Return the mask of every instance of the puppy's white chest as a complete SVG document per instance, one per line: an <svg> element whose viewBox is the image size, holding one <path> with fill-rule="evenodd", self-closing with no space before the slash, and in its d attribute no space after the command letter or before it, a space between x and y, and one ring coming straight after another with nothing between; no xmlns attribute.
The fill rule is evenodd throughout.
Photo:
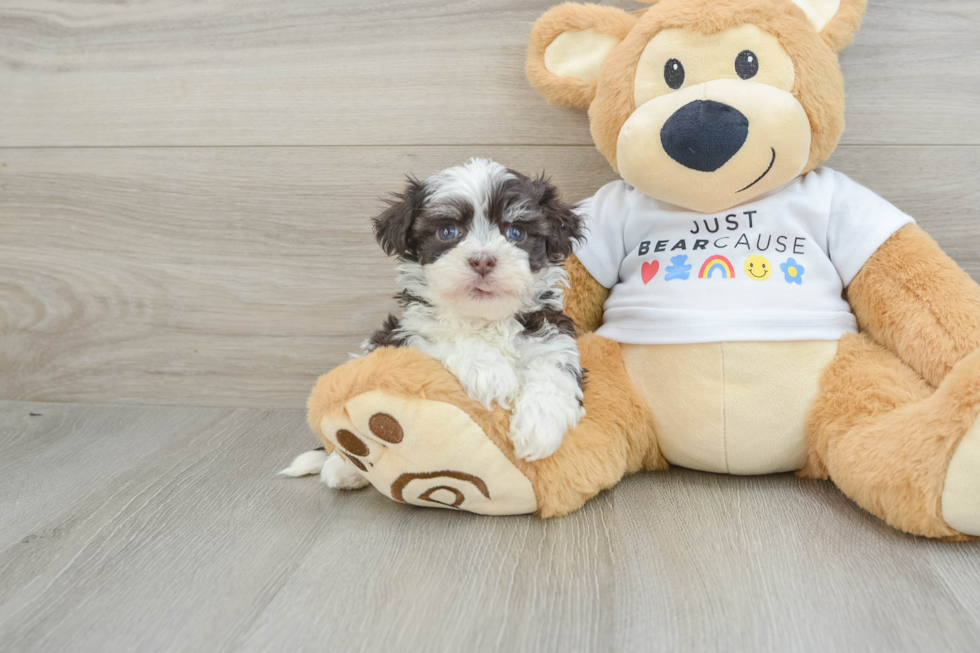
<svg viewBox="0 0 980 653"><path fill-rule="evenodd" d="M517 337L522 328L515 319L500 323L471 324L461 321L448 320L426 325L417 331L423 340L416 345L426 353L444 362L448 360L473 356L488 360L499 359L499 363L506 363L513 366L518 358Z"/></svg>
<svg viewBox="0 0 980 653"><path fill-rule="evenodd" d="M495 402L503 408L511 408L519 393L520 379L517 369L517 352L514 335L484 331L480 335L458 334L450 339L429 341L419 347L425 352L438 360L457 377L467 394L489 410Z"/></svg>

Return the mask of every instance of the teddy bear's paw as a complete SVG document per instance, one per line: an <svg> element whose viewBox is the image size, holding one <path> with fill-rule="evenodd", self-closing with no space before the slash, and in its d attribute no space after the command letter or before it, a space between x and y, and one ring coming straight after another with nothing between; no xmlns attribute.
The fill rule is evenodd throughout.
<svg viewBox="0 0 980 653"><path fill-rule="evenodd" d="M333 453L327 458L322 467L320 474L321 481L332 489L349 490L359 489L368 486L369 482L358 470L354 465L346 461L337 453Z"/></svg>
<svg viewBox="0 0 980 653"><path fill-rule="evenodd" d="M456 509L491 515L531 513L538 508L532 484L465 411L449 403L388 394L382 391L369 391L346 402L344 415L323 417L320 432L337 447L335 456L358 468L360 474L385 495L399 502L423 506ZM329 459L324 466L324 475L330 463Z"/></svg>
<svg viewBox="0 0 980 653"><path fill-rule="evenodd" d="M943 519L951 527L967 535L980 536L980 419L970 429L960 442L948 466L941 502Z"/></svg>

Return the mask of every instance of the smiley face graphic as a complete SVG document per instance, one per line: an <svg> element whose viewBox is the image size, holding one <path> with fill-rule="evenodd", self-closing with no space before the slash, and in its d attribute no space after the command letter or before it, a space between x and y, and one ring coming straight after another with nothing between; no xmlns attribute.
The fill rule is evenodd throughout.
<svg viewBox="0 0 980 653"><path fill-rule="evenodd" d="M757 280L764 280L769 278L772 273L772 268L771 264L765 257L758 255L753 255L746 260L744 266L745 271L750 278Z"/></svg>

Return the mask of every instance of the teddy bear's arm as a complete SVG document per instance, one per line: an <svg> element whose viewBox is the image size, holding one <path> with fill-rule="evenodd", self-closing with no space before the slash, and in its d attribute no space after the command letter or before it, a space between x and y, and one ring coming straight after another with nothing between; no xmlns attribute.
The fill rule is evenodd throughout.
<svg viewBox="0 0 980 653"><path fill-rule="evenodd" d="M847 289L848 297L861 330L899 355L904 362L917 371L933 386L937 386L955 364L980 347L980 286L947 255L942 251L936 242L914 223L904 227L891 236L866 263Z"/></svg>
<svg viewBox="0 0 980 653"><path fill-rule="evenodd" d="M565 261L565 268L569 276L570 287L565 295L565 311L575 322L581 334L595 331L602 324L604 303L611 292L596 281L577 257L573 254Z"/></svg>

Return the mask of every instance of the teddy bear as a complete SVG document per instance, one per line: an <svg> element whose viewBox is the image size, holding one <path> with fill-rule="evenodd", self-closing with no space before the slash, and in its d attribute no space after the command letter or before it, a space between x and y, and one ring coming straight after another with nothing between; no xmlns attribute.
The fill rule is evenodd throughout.
<svg viewBox="0 0 980 653"><path fill-rule="evenodd" d="M868 189L821 164L832 154L844 129L844 90L838 55L859 29L867 0L661 0L632 13L607 6L567 3L542 14L531 31L526 70L532 85L551 103L587 108L593 141L620 177L578 206L588 228L586 240L567 261L566 311L577 323L582 366L587 370L584 397L585 416L550 457L533 461L518 459L508 438L508 411L479 405L439 363L412 348L382 348L320 377L308 401L309 424L324 445L395 501L492 515L530 513L553 518L575 510L628 474L676 465L709 472L750 475L786 472L832 481L857 504L899 530L930 537L962 541L980 533L980 288L912 219Z"/></svg>

